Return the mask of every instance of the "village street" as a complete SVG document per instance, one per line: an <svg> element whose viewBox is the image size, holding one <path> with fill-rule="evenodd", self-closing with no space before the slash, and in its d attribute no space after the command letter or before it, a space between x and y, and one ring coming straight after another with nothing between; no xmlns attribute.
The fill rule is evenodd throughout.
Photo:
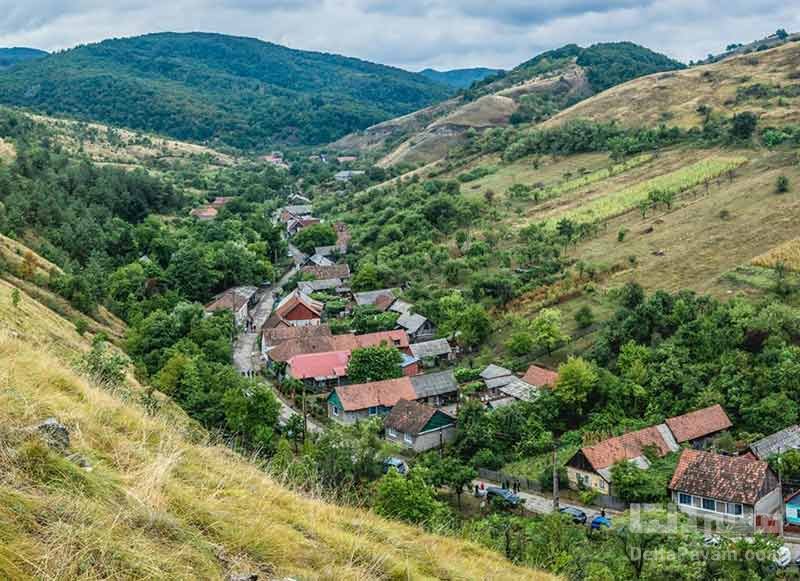
<svg viewBox="0 0 800 581"><path fill-rule="evenodd" d="M515 494L525 501L524 506L525 510L531 512L539 514L549 514L553 512L553 503L552 498L544 495L530 492L521 491ZM601 514L600 509L595 507L589 507L573 503L566 502L562 499L559 503L560 508L570 507L583 511L587 516L587 523L590 523L592 519ZM495 486L501 486L500 484L484 479L475 479L472 484L472 490L474 493L474 487L483 483L484 487ZM608 517L613 519L613 516L620 513L607 508L606 512Z"/></svg>
<svg viewBox="0 0 800 581"><path fill-rule="evenodd" d="M296 264L280 278L274 287L265 290L259 297L258 302L251 312L254 326L250 329L242 329L236 339L233 349L233 357L234 365L241 374L257 379L262 366L261 357L258 347L259 331L272 313L276 297L290 278L296 274L298 268ZM282 394L277 391L272 384L268 384L281 405L279 420L283 426L297 412L287 403ZM308 417L307 422L307 431L319 433L323 428Z"/></svg>

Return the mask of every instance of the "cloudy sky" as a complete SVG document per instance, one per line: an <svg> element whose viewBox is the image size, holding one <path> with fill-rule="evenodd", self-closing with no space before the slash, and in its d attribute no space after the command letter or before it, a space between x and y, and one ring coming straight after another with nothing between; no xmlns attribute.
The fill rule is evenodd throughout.
<svg viewBox="0 0 800 581"><path fill-rule="evenodd" d="M209 31L252 36L296 48L334 52L415 70L429 66L447 68L475 66L512 67L542 51L572 42L584 45L600 41L631 40L685 61L717 52L729 43L755 40L781 27L793 32L800 30L800 12L794 2L783 0L305 0L15 0L0 0L0 46L30 46L52 51L111 37L128 36L160 31Z"/></svg>

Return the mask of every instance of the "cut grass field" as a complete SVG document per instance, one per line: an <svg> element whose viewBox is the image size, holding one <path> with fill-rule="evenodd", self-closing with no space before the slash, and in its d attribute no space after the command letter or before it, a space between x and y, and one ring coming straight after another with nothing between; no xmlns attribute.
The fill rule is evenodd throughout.
<svg viewBox="0 0 800 581"><path fill-rule="evenodd" d="M550 579L548 575L511 565L501 555L460 539L428 534L417 528L380 518L367 511L333 505L318 497L303 497L280 486L252 463L211 440L186 417L174 412L148 415L138 405L120 399L73 370L71 363L89 346L75 331L74 326L24 293L16 308L11 301L12 286L0 281L0 535L0 579L28 580L123 579L222 579L231 574L251 573L265 579L289 576L303 580L432 579L467 580ZM70 429L71 450L92 463L88 472L46 446L30 427L53 416Z"/></svg>

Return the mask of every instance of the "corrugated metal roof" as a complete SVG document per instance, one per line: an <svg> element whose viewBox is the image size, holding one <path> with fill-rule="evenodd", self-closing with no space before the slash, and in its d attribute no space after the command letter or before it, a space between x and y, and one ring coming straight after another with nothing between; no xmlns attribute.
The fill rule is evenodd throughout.
<svg viewBox="0 0 800 581"><path fill-rule="evenodd" d="M458 384L452 371L444 371L416 376L410 378L418 399L454 392L458 390Z"/></svg>

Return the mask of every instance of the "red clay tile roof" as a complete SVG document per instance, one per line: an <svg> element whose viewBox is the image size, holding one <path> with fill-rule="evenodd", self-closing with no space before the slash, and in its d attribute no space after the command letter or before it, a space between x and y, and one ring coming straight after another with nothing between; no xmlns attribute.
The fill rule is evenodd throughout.
<svg viewBox="0 0 800 581"><path fill-rule="evenodd" d="M392 331L379 332L361 335L356 335L355 338L359 348L378 346L384 343L390 346L394 346L401 350L408 348L410 343L408 335L405 330L394 330Z"/></svg>
<svg viewBox="0 0 800 581"><path fill-rule="evenodd" d="M657 427L652 426L640 430L605 440L595 445L582 448L582 452L595 470L606 468L622 460L629 460L643 455L644 448L651 445L656 447L662 457L671 451Z"/></svg>
<svg viewBox="0 0 800 581"><path fill-rule="evenodd" d="M667 419L665 422L672 432L677 442L681 443L699 438L710 434L730 428L732 424L730 420L721 406L719 404L698 410L679 416Z"/></svg>
<svg viewBox="0 0 800 581"><path fill-rule="evenodd" d="M346 264L336 264L329 266L319 266L313 265L305 266L301 269L303 273L312 274L317 280L338 279L345 279L350 277L350 267Z"/></svg>
<svg viewBox="0 0 800 581"><path fill-rule="evenodd" d="M332 334L329 325L321 324L323 325L314 325L268 328L262 329L262 341L265 346L274 346L283 342L313 336L329 336Z"/></svg>
<svg viewBox="0 0 800 581"><path fill-rule="evenodd" d="M348 353L357 346L353 335L336 335L325 334L321 335L308 335L282 342L272 349L268 351L269 358L273 360L282 362L287 361L294 357L299 355L321 353L337 351L347 351Z"/></svg>
<svg viewBox="0 0 800 581"><path fill-rule="evenodd" d="M375 309L379 311L384 312L395 302L395 298L387 294L382 294L375 299L374 305Z"/></svg>
<svg viewBox="0 0 800 581"><path fill-rule="evenodd" d="M342 377L346 376L346 370L350 357L350 351L335 351L331 352L326 352L310 354L303 354L294 356L288 360L288 371L291 376L296 379L319 378L327 378Z"/></svg>
<svg viewBox="0 0 800 581"><path fill-rule="evenodd" d="M535 365L531 365L523 377L522 380L529 384L537 387L552 386L557 382L559 376L557 372L541 367Z"/></svg>
<svg viewBox="0 0 800 581"><path fill-rule="evenodd" d="M282 317L287 317L291 311L295 309L299 305L303 305L316 315L320 317L324 308L323 303L314 300L300 292L296 290L286 296L279 304L276 308L275 313Z"/></svg>
<svg viewBox="0 0 800 581"><path fill-rule="evenodd" d="M411 434L419 434L424 428L437 411L436 408L413 401L401 399L395 405L384 421L384 427Z"/></svg>
<svg viewBox="0 0 800 581"><path fill-rule="evenodd" d="M222 310L231 310L235 312L239 311L248 301L248 298L239 293L237 293L235 289L230 289L218 295L209 303L203 309L208 312L216 312Z"/></svg>
<svg viewBox="0 0 800 581"><path fill-rule="evenodd" d="M392 407L401 399L414 400L417 396L409 377L400 378L341 387L337 387L335 391L345 411L355 411L377 406Z"/></svg>
<svg viewBox="0 0 800 581"><path fill-rule="evenodd" d="M753 505L761 498L776 488L778 484L777 476L773 473L766 462L752 459L748 456L732 457L714 453L687 449L682 452L668 489L720 500Z"/></svg>
<svg viewBox="0 0 800 581"><path fill-rule="evenodd" d="M218 214L217 209L209 206L204 206L199 208L193 209L190 213L191 216L202 219L211 219L215 218Z"/></svg>
<svg viewBox="0 0 800 581"><path fill-rule="evenodd" d="M216 197L212 203L211 201L211 206L217 209L221 208L230 202L235 198L228 195L228 197Z"/></svg>

